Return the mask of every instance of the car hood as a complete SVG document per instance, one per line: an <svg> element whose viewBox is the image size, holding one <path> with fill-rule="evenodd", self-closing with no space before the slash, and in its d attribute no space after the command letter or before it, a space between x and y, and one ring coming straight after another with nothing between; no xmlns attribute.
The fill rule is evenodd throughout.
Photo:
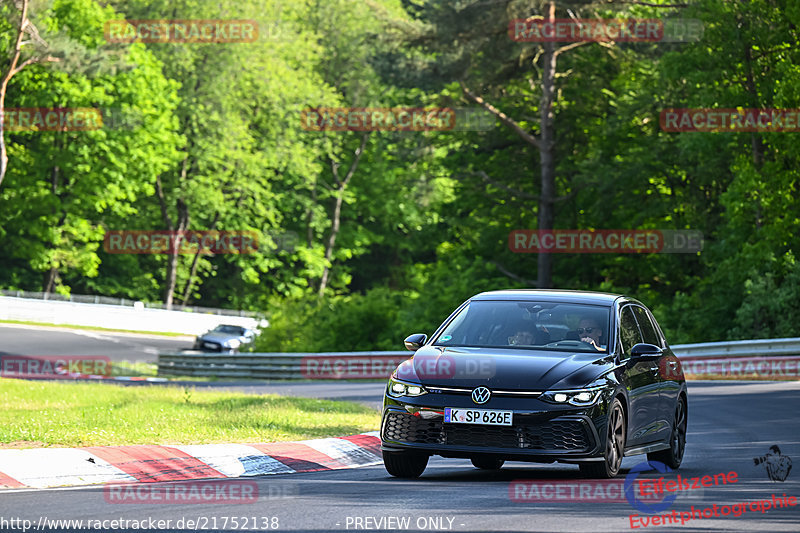
<svg viewBox="0 0 800 533"><path fill-rule="evenodd" d="M441 347L426 346L418 350L413 357L399 366L396 371L396 378L417 382L429 387L449 387L472 388L482 385L491 389L541 391L551 389L566 389L583 387L614 368L613 357L605 353L591 353L560 351L489 348Z"/></svg>
<svg viewBox="0 0 800 533"><path fill-rule="evenodd" d="M199 336L201 341L214 342L222 344L233 339L236 339L243 343L246 342L246 338L243 336L238 336L233 334L219 333L213 332L209 332Z"/></svg>

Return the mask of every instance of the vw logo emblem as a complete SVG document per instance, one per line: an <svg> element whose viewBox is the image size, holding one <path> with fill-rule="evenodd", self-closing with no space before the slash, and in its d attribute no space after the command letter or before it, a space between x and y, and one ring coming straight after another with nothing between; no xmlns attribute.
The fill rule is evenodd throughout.
<svg viewBox="0 0 800 533"><path fill-rule="evenodd" d="M484 404L490 400L491 394L490 390L487 388L482 386L473 390L471 396L474 403L479 404Z"/></svg>

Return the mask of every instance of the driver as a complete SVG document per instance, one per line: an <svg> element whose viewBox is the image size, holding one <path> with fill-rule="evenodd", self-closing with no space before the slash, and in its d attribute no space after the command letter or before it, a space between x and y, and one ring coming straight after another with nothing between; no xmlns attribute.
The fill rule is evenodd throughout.
<svg viewBox="0 0 800 533"><path fill-rule="evenodd" d="M580 340L593 346L596 350L601 351L605 350L606 346L601 343L600 339L603 332L598 322L594 319L586 317L580 320L577 330Z"/></svg>

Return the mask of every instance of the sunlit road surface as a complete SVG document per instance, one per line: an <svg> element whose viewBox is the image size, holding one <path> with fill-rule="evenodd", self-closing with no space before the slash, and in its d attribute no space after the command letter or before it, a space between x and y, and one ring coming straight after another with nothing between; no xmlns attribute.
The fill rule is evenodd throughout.
<svg viewBox="0 0 800 533"><path fill-rule="evenodd" d="M157 362L158 351L176 351L192 348L194 338L190 336L178 337L72 329L56 327L4 324L0 323L0 355L16 355L101 356L109 357L111 361Z"/></svg>
<svg viewBox="0 0 800 533"><path fill-rule="evenodd" d="M202 518L209 526L215 517L220 530L225 517L277 518L278 530L337 530L486 531L800 531L800 507L745 512L740 516L689 520L684 524L642 527L642 518L651 516L635 510L627 501L609 503L571 500L513 501L508 491L513 480L562 480L567 484L581 480L576 466L509 463L499 472L476 471L467 460L433 458L421 479L408 481L390 478L381 466L314 473L275 475L255 478L260 496L255 504L107 504L102 487L0 492L0 517L22 517L37 523L40 517L68 519L150 518L170 520ZM766 499L774 495L800 496L800 467L796 467L784 482L770 481L763 465L754 465L754 459L767 453L770 446L778 445L782 453L800 463L799 423L800 419L800 382L694 382L690 384L689 433L686 458L678 473L687 478L736 471L737 481L728 485L682 491L666 513ZM622 477L644 457L635 455L624 460ZM631 529L630 514L639 514L638 529Z"/></svg>

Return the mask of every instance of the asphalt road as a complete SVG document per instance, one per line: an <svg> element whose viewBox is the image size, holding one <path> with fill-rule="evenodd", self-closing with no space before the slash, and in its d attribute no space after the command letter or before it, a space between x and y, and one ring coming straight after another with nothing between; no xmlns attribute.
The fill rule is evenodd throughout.
<svg viewBox="0 0 800 533"><path fill-rule="evenodd" d="M113 361L156 362L159 350L168 351L190 349L193 343L193 337L169 337L165 336L95 331L55 327L0 324L0 355L44 355L75 356L89 355L94 356L107 356Z"/></svg>
<svg viewBox="0 0 800 533"><path fill-rule="evenodd" d="M555 492L539 501L519 501L512 486L515 480L555 480L562 485L580 481L577 467L568 465L536 465L510 462L499 472L477 471L467 461L433 458L421 479L406 481L390 478L381 466L348 470L247 478L256 481L260 498L254 504L107 504L101 487L0 492L0 519L21 518L37 522L41 519L135 519L172 520L171 527L180 519L201 519L210 530L214 519L220 530L226 517L248 517L250 530L256 517L263 532L262 517L277 530L486 531L633 531L629 515L650 516L634 509L627 501L611 502L553 499ZM677 474L690 477L737 472L736 481L722 486L682 491L667 513L767 499L774 495L800 496L800 473L797 466L784 482L769 481L763 465L755 465L753 458L764 455L773 444L779 446L782 454L800 462L800 382L691 382L689 389L689 428L686 457ZM738 517L700 518L681 524L637 529L667 531L800 531L800 506L765 511L749 510ZM642 461L643 455L624 459L623 474ZM340 384L340 389L357 388L357 384ZM395 527L405 519L409 520L407 528Z"/></svg>

